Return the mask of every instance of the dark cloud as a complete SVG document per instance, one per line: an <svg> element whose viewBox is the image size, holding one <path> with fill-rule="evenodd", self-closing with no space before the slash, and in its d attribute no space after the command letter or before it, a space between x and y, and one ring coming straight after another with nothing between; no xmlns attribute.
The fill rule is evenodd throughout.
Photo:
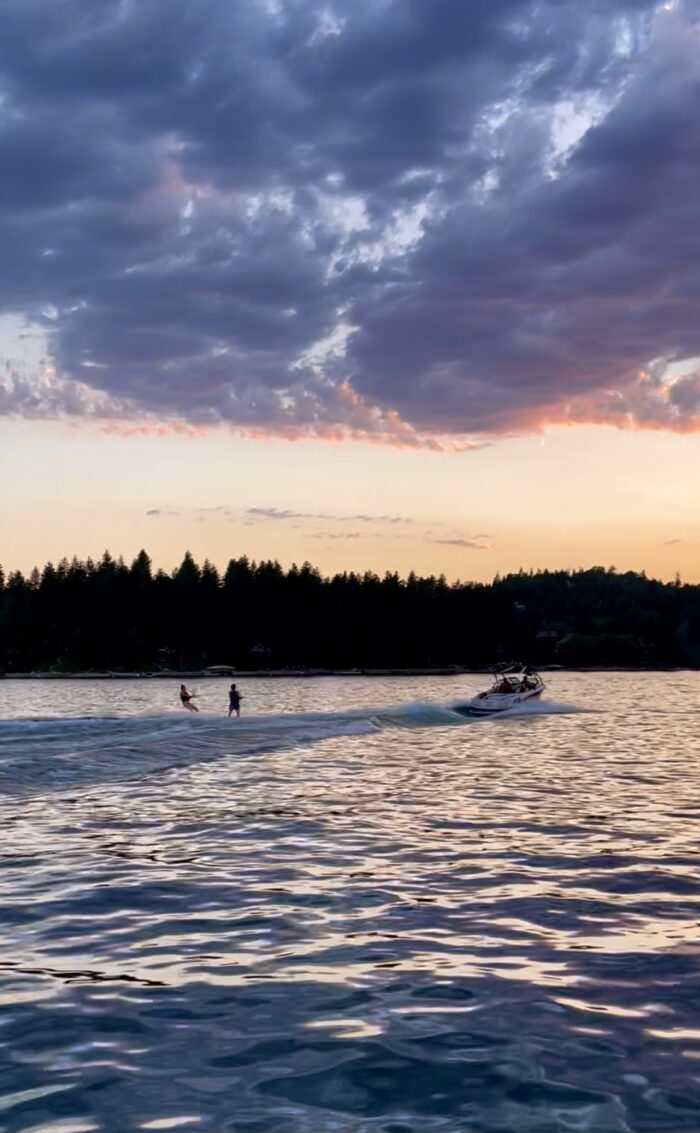
<svg viewBox="0 0 700 1133"><path fill-rule="evenodd" d="M524 430L568 420L689 430L700 425L700 380L691 360L700 356L700 272L694 233L700 230L700 135L696 126L700 81L699 1L593 0L583 6L536 0L286 0L4 0L0 52L0 246L0 345L4 318L23 318L33 334L44 336L52 367L14 363L0 379L0 413L85 416L138 427L231 425L254 435L359 437L406 446Z"/></svg>

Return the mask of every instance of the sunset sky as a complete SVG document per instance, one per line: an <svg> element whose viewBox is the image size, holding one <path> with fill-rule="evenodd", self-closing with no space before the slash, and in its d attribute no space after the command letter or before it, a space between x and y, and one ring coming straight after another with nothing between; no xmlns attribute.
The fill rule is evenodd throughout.
<svg viewBox="0 0 700 1133"><path fill-rule="evenodd" d="M171 569L187 548L224 566L230 556L315 562L321 569L386 569L482 579L517 568L607 565L700 583L700 0L660 3L638 0L330 0L4 0L0 22L0 558L6 570L105 550L130 558L144 545L158 564Z"/></svg>

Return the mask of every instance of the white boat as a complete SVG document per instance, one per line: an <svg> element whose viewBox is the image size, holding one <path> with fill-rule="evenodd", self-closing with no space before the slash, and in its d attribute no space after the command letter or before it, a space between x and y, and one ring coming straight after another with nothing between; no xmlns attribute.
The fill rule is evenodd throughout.
<svg viewBox="0 0 700 1133"><path fill-rule="evenodd" d="M505 712L529 700L539 697L545 689L544 680L529 666L512 664L494 669L494 679L491 688L478 694L469 702L455 706L456 710L464 714L482 716Z"/></svg>

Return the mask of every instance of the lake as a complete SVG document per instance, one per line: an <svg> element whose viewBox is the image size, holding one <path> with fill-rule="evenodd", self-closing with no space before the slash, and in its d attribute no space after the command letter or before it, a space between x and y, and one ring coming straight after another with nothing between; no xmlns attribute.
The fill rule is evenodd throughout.
<svg viewBox="0 0 700 1133"><path fill-rule="evenodd" d="M199 682L198 716L181 710L174 680L4 681L0 715L0 1131L43 1133L150 1130L250 1133L510 1133L653 1133L700 1129L700 673L556 673L548 674L544 700L500 719L465 720L449 708L484 687L484 677L267 679L240 681L243 718L226 719L228 680Z"/></svg>

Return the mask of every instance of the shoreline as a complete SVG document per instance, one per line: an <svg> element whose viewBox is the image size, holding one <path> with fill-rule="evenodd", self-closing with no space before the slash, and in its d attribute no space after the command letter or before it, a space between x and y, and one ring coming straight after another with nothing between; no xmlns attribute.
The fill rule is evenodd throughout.
<svg viewBox="0 0 700 1133"><path fill-rule="evenodd" d="M74 673L45 672L11 673L0 674L0 679L9 680L45 679L86 680L94 679L193 680L292 678L298 679L324 677L427 676L457 676L469 673L484 673L490 671L486 669L466 669L449 667L445 668L392 668L335 670L331 669L309 669L231 670L227 672L213 673L202 670L171 670L155 672L131 671L127 672L109 671L90 671Z"/></svg>
<svg viewBox="0 0 700 1133"><path fill-rule="evenodd" d="M0 680L204 680L219 680L232 678L245 680L294 678L303 679L326 677L413 677L481 675L490 675L493 670L488 667L472 668L451 666L432 668L401 668L393 667L370 669L333 670L329 669L308 669L232 670L224 673L213 673L202 670L173 670L154 672L91 671L72 673L42 671L23 673L0 673ZM585 666L581 667L554 665L534 666L542 673L573 672L603 673L610 672L649 673L698 672L697 668L686 666Z"/></svg>

